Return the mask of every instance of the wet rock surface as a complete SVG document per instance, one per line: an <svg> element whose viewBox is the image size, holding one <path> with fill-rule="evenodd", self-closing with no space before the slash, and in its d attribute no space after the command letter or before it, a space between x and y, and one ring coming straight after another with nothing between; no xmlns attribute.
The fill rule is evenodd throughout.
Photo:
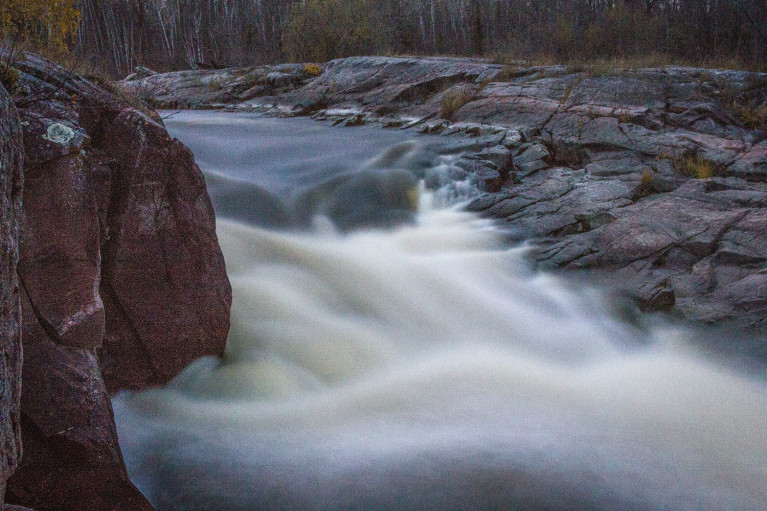
<svg viewBox="0 0 767 511"><path fill-rule="evenodd" d="M124 83L123 87L147 94L159 107L195 106L264 111L277 115L306 115L348 126L374 122L384 127L442 134L454 140L452 152L465 156L461 168L475 175L487 193L468 204L469 209L496 219L539 247L536 257L545 266L583 271L628 293L647 311L668 311L690 320L764 331L767 327L767 234L758 228L767 210L767 127L753 113L767 108L767 74L686 68L643 69L605 69L552 66L527 67L495 64L473 59L353 57L322 64L319 76L305 74L301 66L161 74ZM257 70L259 76L287 68L293 79L283 81L281 88L255 87L245 97L226 92L240 86L239 78ZM213 74L219 93L211 100L211 88L187 86ZM462 102L449 102L460 88Z"/></svg>
<svg viewBox="0 0 767 511"><path fill-rule="evenodd" d="M110 393L120 389L137 389L164 384L200 355L222 355L228 330L231 291L215 233L215 219L203 178L189 150L168 135L155 113L139 111L97 85L30 53L11 62L22 73L13 95L23 133L25 186L19 238L19 298L22 304L24 357L20 420L24 455L8 486L7 501L39 510L148 510L153 508L128 479L115 430ZM12 118L3 111L0 122Z"/></svg>

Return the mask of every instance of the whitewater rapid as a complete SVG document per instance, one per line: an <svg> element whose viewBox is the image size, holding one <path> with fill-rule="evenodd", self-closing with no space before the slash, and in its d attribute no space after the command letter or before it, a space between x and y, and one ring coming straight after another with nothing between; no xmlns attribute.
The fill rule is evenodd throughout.
<svg viewBox="0 0 767 511"><path fill-rule="evenodd" d="M167 387L114 398L120 438L131 478L160 510L350 509L716 509L767 510L767 386L761 378L715 360L696 348L695 332L678 326L626 323L609 295L535 270L524 246L510 246L494 223L460 210L460 203L421 186L413 218L395 226L342 229L320 210L301 228L276 228L238 217L219 217L217 230L233 289L232 324L225 359L199 359ZM406 152L422 150L411 144L409 149L362 155L351 167L385 166L418 174ZM226 117L189 116L176 122L182 142L187 125L212 123L225 132ZM190 145L216 145L222 141L190 137ZM217 176L227 164L217 162ZM434 166L447 164L436 156Z"/></svg>

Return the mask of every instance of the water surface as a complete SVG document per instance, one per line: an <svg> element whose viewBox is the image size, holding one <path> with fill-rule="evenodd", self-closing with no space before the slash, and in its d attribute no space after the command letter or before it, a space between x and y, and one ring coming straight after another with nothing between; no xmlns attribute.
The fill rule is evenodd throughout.
<svg viewBox="0 0 767 511"><path fill-rule="evenodd" d="M114 407L130 476L160 510L355 509L767 509L767 385L732 364L723 365L695 349L694 333L679 327L625 324L604 294L534 270L523 247L510 247L494 224L460 210L461 202L479 191L440 149L440 138L415 138L403 131L339 128L302 119L272 119L240 114L186 112L167 120L169 130L192 148L208 180L219 219L218 233L233 288L232 324L225 360L201 359L166 388L117 396Z"/></svg>

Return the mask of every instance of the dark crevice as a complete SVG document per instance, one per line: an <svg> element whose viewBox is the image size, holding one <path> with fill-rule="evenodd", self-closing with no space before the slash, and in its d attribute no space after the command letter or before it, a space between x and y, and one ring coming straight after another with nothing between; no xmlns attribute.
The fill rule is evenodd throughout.
<svg viewBox="0 0 767 511"><path fill-rule="evenodd" d="M52 341L59 345L65 345L54 326L49 323L43 316L29 293L23 277L17 269L17 275L21 289L22 289L30 305L38 323L50 339Z"/></svg>

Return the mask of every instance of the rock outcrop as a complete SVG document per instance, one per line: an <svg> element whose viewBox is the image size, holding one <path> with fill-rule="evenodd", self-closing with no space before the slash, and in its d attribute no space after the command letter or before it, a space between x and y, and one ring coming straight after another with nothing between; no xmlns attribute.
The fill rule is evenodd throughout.
<svg viewBox="0 0 767 511"><path fill-rule="evenodd" d="M206 71L204 84L195 72L160 74L121 85L148 94L160 107L193 106L259 110L281 115L307 115L348 126L371 122L385 126L453 136L454 151L465 155L462 164L488 192L471 203L468 208L499 220L538 246L537 259L546 266L585 271L631 294L645 310L674 312L689 320L760 330L767 330L767 232L759 228L767 216L767 74L687 68L643 69L614 69L587 67L501 65L471 59L356 57L327 62L316 77L297 72L310 66L295 67L292 80L283 80L282 89L255 88L256 95L217 94L210 102L211 90L227 91L232 83L244 89L247 85L227 77L248 77L253 70ZM258 76L268 76L271 68L258 68Z"/></svg>
<svg viewBox="0 0 767 511"><path fill-rule="evenodd" d="M21 314L19 289L16 275L19 239L18 232L21 215L23 146L20 121L16 109L4 87L0 85L0 315L0 509L3 504L6 483L18 464L21 454L21 431L19 406L21 383Z"/></svg>
<svg viewBox="0 0 767 511"><path fill-rule="evenodd" d="M23 391L21 395L21 427L24 455L8 486L7 501L42 510L149 510L153 507L129 481L118 443L109 393L122 389L138 389L165 383L198 356L223 354L228 327L231 292L215 232L215 219L203 178L189 150L169 136L155 114L137 110L96 85L41 58L30 55L12 62L21 75L13 96L23 125L25 187L19 245L19 276L23 317Z"/></svg>
<svg viewBox="0 0 767 511"><path fill-rule="evenodd" d="M205 69L146 75L135 73L126 78L124 89L129 90L133 96L165 108L215 108L264 96L278 94L294 89L313 77L312 68L299 64L283 64L274 66L263 66L241 69Z"/></svg>

